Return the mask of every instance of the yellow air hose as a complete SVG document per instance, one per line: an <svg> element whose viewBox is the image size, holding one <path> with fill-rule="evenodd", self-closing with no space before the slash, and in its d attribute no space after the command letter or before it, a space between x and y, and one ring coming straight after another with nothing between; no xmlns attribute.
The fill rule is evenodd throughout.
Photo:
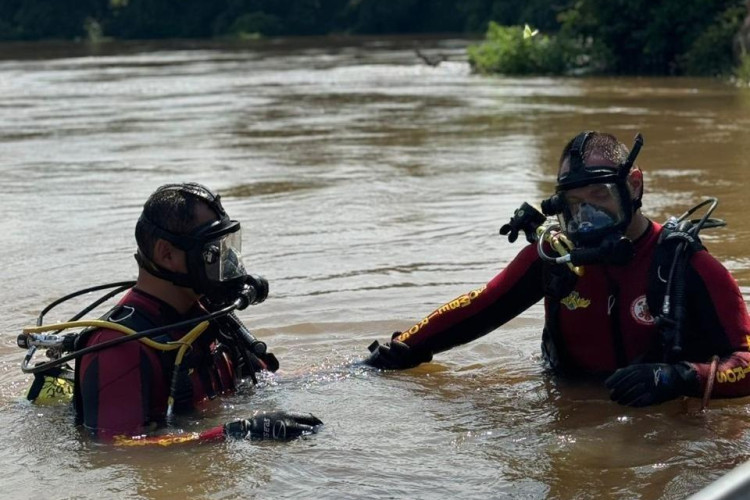
<svg viewBox="0 0 750 500"><path fill-rule="evenodd" d="M162 343L146 338L137 339L151 348L162 351L178 350L173 371L172 382L168 399L167 410L168 419L173 414L174 396L178 371L185 354L192 344L209 326L209 321L202 321L178 340ZM28 327L21 330L25 334L35 334L53 331L58 332L73 328L93 327L117 331L126 335L133 335L137 332L121 324L102 320L80 320L34 327Z"/></svg>
<svg viewBox="0 0 750 500"><path fill-rule="evenodd" d="M57 323L35 327L25 327L21 333L28 334L42 333L52 331L61 331L73 328L93 327L113 330L128 335L133 335L139 333L123 325L117 323L101 320L80 320L68 322ZM169 351L180 348L187 341L191 342L207 328L209 324L207 320L197 325L180 339L172 342L164 343L160 343L147 338L140 338L139 341L155 349L165 351Z"/></svg>

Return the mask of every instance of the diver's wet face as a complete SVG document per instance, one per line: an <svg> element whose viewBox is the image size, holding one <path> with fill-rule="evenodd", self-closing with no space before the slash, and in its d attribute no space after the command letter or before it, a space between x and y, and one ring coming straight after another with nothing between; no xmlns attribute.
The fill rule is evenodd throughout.
<svg viewBox="0 0 750 500"><path fill-rule="evenodd" d="M621 228L627 214L623 213L623 205L617 185L613 183L596 183L561 192L564 207L559 217L563 229L573 240L583 244L595 244L605 236Z"/></svg>

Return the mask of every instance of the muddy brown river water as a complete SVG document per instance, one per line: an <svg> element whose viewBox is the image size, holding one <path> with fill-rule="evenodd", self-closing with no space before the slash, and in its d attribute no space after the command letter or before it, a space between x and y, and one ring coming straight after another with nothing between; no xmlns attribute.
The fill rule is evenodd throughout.
<svg viewBox="0 0 750 500"><path fill-rule="evenodd" d="M565 141L583 129L610 130L629 144L638 130L647 141L639 160L646 177L645 214L660 222L711 195L721 199L716 215L728 221L728 228L705 231L704 241L735 275L746 296L750 290L750 221L748 217L750 146L750 93L713 80L633 78L490 78L471 75L464 54L465 40L324 40L310 39L239 43L192 42L0 45L0 181L2 188L0 322L0 464L3 498L364 498L678 499L694 492L750 457L750 400L716 401L702 414L697 400L676 401L646 409L624 408L610 402L601 385L559 382L544 373L540 361L541 304L477 342L437 356L433 363L406 372L378 373L350 364L364 356L367 344L408 326L444 302L491 279L522 247L500 238L496 232L523 200L537 203L552 191L556 160ZM268 301L241 312L242 319L280 358L283 370L179 423L189 431L248 415L255 409L311 410L327 424L317 436L285 444L240 442L152 449L115 449L89 441L73 427L69 407L33 407L22 398L31 379L19 371L23 352L14 345L16 336L52 300L78 288L135 277L133 228L143 201L160 183L195 180L221 191L229 213L243 223L245 262L271 282ZM450 56L438 67L425 66L415 55L414 48ZM48 320L62 320L82 303L62 309Z"/></svg>

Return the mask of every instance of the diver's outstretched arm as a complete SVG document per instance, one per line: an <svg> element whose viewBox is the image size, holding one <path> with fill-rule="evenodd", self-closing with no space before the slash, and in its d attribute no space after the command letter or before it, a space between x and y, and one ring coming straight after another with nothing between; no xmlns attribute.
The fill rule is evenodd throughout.
<svg viewBox="0 0 750 500"><path fill-rule="evenodd" d="M370 355L364 362L373 367L383 369L401 369L410 368L431 360L433 355L472 341L496 329L544 297L543 282L544 262L540 259L535 245L527 245L506 268L485 285L458 297L440 307L407 330L395 333L389 342L381 346L376 340L369 347Z"/></svg>

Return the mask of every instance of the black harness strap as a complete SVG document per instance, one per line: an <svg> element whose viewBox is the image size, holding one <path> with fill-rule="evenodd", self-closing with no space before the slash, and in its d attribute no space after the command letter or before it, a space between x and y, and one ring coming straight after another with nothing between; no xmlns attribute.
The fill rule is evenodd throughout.
<svg viewBox="0 0 750 500"><path fill-rule="evenodd" d="M575 370L559 327L561 300L570 294L574 288L578 277L565 265L549 265L545 267L543 281L544 291L548 306L542 338L542 353L545 360L551 369L557 373L572 374Z"/></svg>
<svg viewBox="0 0 750 500"><path fill-rule="evenodd" d="M655 255L650 267L647 297L648 307L655 319L660 330L660 342L654 349L654 358L667 362L673 362L679 359L682 353L684 323L686 316L686 280L688 264L693 254L705 248L696 234L691 234L692 223L686 220L678 224L665 223L656 248Z"/></svg>
<svg viewBox="0 0 750 500"><path fill-rule="evenodd" d="M619 288L608 272L605 266L605 273L607 280L610 293L608 299L608 312L611 327L614 355L618 369L627 365L627 361L623 336L619 312Z"/></svg>

